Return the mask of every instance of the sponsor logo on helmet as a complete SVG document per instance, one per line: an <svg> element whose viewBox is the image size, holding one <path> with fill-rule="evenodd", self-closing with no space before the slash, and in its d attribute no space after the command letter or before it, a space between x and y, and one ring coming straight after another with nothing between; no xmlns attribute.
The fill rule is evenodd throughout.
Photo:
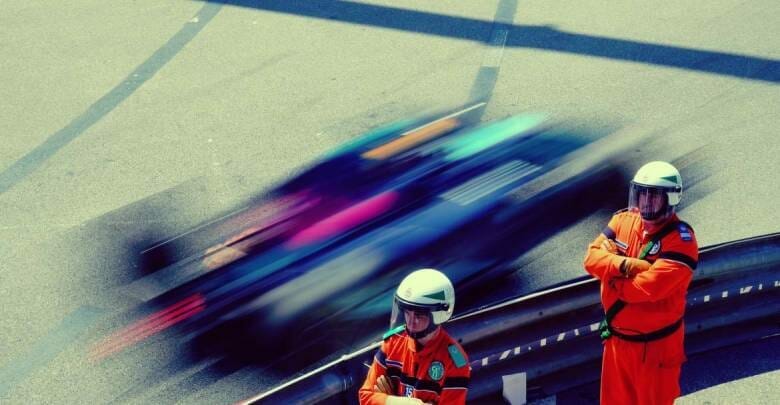
<svg viewBox="0 0 780 405"><path fill-rule="evenodd" d="M424 297L429 298L436 300L445 300L446 296L445 297L445 292L443 290L433 293L425 295L424 296Z"/></svg>
<svg viewBox="0 0 780 405"><path fill-rule="evenodd" d="M406 298L410 298L412 294L412 291L411 286L404 291L404 297Z"/></svg>
<svg viewBox="0 0 780 405"><path fill-rule="evenodd" d="M429 377L433 380L436 381L440 380L444 374L444 367L442 363L438 361L433 361L430 366L428 372Z"/></svg>
<svg viewBox="0 0 780 405"><path fill-rule="evenodd" d="M678 176L674 175L669 175L671 176L666 176L660 177L664 180L666 180L673 183L679 183L679 181Z"/></svg>

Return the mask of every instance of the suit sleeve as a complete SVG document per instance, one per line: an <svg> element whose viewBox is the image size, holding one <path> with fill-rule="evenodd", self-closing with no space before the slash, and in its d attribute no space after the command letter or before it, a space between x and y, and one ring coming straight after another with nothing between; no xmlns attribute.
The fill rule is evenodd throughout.
<svg viewBox="0 0 780 405"><path fill-rule="evenodd" d="M637 275L631 279L615 279L614 287L617 291L619 298L628 303L651 302L664 299L681 287L687 287L693 277L693 271L697 265L698 259L698 248L695 240L683 241L677 237L667 242L658 258L648 270Z"/></svg>
<svg viewBox="0 0 780 405"><path fill-rule="evenodd" d="M598 279L603 280L613 277L620 276L620 265L623 259L621 256L609 252L605 250L601 249L601 243L610 236L614 238L615 232L614 230L617 223L616 217L613 216L609 223L598 237L588 246L584 261L584 267L587 272Z"/></svg>
<svg viewBox="0 0 780 405"><path fill-rule="evenodd" d="M378 349L364 382L358 393L359 399L359 403L362 405L384 405L388 395L386 394L374 391L374 386L379 377L386 374L386 366L384 362L386 350L385 342L384 341L379 349Z"/></svg>
<svg viewBox="0 0 780 405"><path fill-rule="evenodd" d="M461 405L466 403L467 396L470 379L471 368L468 362L465 366L457 368L453 365L451 369L448 371L442 384L442 391L440 395L438 403L441 404L450 404Z"/></svg>

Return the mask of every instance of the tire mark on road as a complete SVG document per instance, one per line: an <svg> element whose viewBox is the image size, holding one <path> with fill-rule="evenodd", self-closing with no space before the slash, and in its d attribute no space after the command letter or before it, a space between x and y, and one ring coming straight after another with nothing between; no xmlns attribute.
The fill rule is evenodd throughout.
<svg viewBox="0 0 780 405"><path fill-rule="evenodd" d="M149 58L140 65L120 83L93 104L84 112L64 127L48 137L45 141L0 173L0 194L4 193L35 171L57 152L75 139L113 110L138 89L142 85L150 79L185 47L222 8L223 4L207 2L183 27Z"/></svg>
<svg viewBox="0 0 780 405"><path fill-rule="evenodd" d="M11 360L0 369L0 399L6 396L15 385L37 370L45 366L85 332L90 327L102 317L105 311L94 307L83 306L64 318L59 325L40 340L27 354Z"/></svg>

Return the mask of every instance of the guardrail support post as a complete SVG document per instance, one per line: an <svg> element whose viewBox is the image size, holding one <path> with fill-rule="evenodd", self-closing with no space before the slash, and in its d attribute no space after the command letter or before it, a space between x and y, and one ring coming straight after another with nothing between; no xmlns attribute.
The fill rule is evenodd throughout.
<svg viewBox="0 0 780 405"><path fill-rule="evenodd" d="M519 373L502 376L503 386L503 398L511 405L521 405L526 404L527 398L527 382L526 373L523 372Z"/></svg>

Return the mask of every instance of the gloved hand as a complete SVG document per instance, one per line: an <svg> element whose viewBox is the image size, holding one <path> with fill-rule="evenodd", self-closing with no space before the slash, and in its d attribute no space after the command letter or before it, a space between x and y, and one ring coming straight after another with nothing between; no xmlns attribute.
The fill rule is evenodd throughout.
<svg viewBox="0 0 780 405"><path fill-rule="evenodd" d="M384 375L383 375L378 378L374 387L374 391L384 393L390 395L394 394L391 380Z"/></svg>
<svg viewBox="0 0 780 405"><path fill-rule="evenodd" d="M601 243L601 249L613 254L618 254L618 249L616 244L614 240L610 239L604 239Z"/></svg>
<svg viewBox="0 0 780 405"><path fill-rule="evenodd" d="M620 272L627 278L633 277L642 272L649 270L651 264L647 261L635 258L625 258L621 263L620 268Z"/></svg>
<svg viewBox="0 0 780 405"><path fill-rule="evenodd" d="M419 399L415 398L408 397L394 396L387 396L385 404L388 405L425 405L425 403Z"/></svg>

